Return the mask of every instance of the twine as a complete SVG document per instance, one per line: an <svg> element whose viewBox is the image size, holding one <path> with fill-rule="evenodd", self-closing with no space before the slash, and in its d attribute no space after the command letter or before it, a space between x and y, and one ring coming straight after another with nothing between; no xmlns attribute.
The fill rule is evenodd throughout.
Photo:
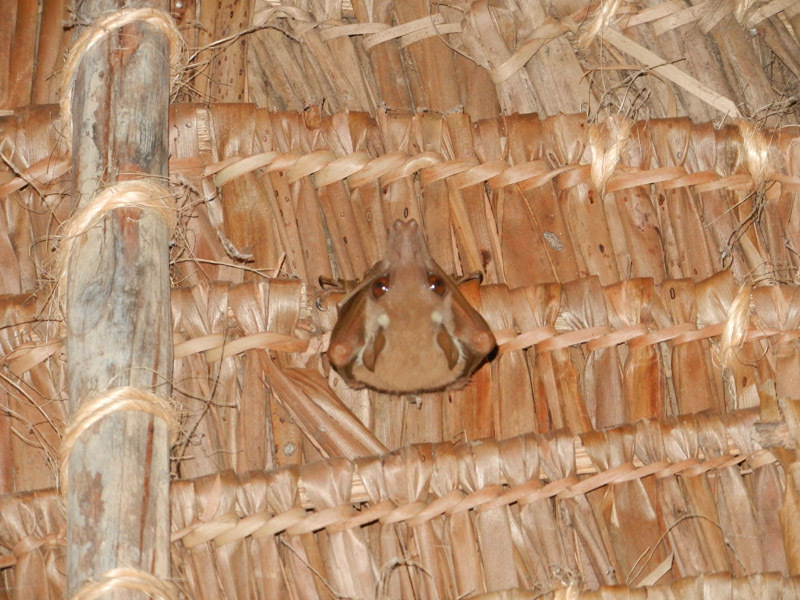
<svg viewBox="0 0 800 600"><path fill-rule="evenodd" d="M95 580L86 582L76 593L71 596L69 600L94 600L104 597L107 593L119 590L128 590L142 592L153 598L164 600L178 600L181 596L179 588L171 582L164 581L148 572L130 567L121 567L111 569Z"/></svg>
<svg viewBox="0 0 800 600"><path fill-rule="evenodd" d="M736 354L743 345L746 340L749 327L749 321L751 305L751 287L748 283L740 288L729 309L720 340L719 356L722 364L727 367L732 368Z"/></svg>
<svg viewBox="0 0 800 600"><path fill-rule="evenodd" d="M60 111L67 145L71 148L72 138L72 116L71 112L72 96L79 66L87 52L117 30L132 23L146 23L159 28L166 35L170 48L170 64L173 69L179 64L182 52L183 40L180 33L169 15L162 11L150 8L120 10L98 20L85 30L73 44L68 53L62 75L60 90Z"/></svg>
<svg viewBox="0 0 800 600"><path fill-rule="evenodd" d="M605 194L606 185L613 174L622 154L629 140L633 122L627 119L619 118L612 115L600 125L592 125L589 131L588 144L592 152L591 173L591 179L596 188L600 192L601 196Z"/></svg>
<svg viewBox="0 0 800 600"><path fill-rule="evenodd" d="M774 173L774 168L771 163L769 155L770 145L763 131L752 122L740 118L737 123L741 134L745 161L751 177L756 187L764 183L773 177Z"/></svg>
<svg viewBox="0 0 800 600"><path fill-rule="evenodd" d="M105 417L113 413L125 411L137 411L155 416L163 420L168 426L172 436L177 433L179 425L175 410L168 400L156 394L142 389L130 387L121 387L107 391L92 399L82 404L67 426L61 443L60 460L60 486L62 494L66 494L69 457L77 440L93 425Z"/></svg>
<svg viewBox="0 0 800 600"><path fill-rule="evenodd" d="M70 218L65 227L55 264L56 264L56 284L65 286L68 262L76 239L97 224L107 212L119 208L135 208L156 210L167 224L171 236L176 226L176 216L172 201L172 194L169 189L153 181L140 179L119 182L106 188L94 196L86 206Z"/></svg>
<svg viewBox="0 0 800 600"><path fill-rule="evenodd" d="M416 154L394 151L372 158L363 150L339 156L316 150L311 158L300 162L304 155L298 152L267 152L244 157L233 157L214 163L204 163L201 170L204 177L214 176L214 182L218 187L260 167L269 172L283 171L292 172L292 181L308 176L316 189L344 180L351 191L362 186L374 184L377 179L383 186L396 180L417 175L422 188L438 181L451 180L456 189L484 183L493 191L515 184L521 192L547 185L555 179L557 188L562 190L586 183L592 176L590 164L576 162L552 168L541 159L512 165L505 159L490 160L482 163L476 159L447 159L440 153L429 151ZM610 116L617 123L611 128L607 119L602 125L595 125L593 155L603 161L596 166L599 182L606 178L605 192L615 191L659 183L666 189L690 188L701 193L723 189L740 189L751 180L744 172L724 177L713 171L688 172L682 165L644 169L614 171L619 155L625 151L633 123L620 117ZM800 189L800 178L776 172L774 157L767 163L754 162L758 155L771 147L763 130L755 129L756 134L747 136L750 150L741 145L743 155L750 152L751 168L769 183L776 182L791 190ZM197 169L197 161L192 159L192 166L177 166L170 172L181 173ZM607 129L613 131L614 139L610 139ZM760 170L758 164L766 164L766 168ZM616 149L610 147L619 143Z"/></svg>

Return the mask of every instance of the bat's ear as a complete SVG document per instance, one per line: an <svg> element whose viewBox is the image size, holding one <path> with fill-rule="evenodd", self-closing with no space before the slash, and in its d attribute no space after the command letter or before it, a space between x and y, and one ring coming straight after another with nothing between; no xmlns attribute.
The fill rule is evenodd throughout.
<svg viewBox="0 0 800 600"><path fill-rule="evenodd" d="M329 359L335 368L343 367L351 362L365 342L365 331L366 309L364 305L366 301L365 287L360 286L361 290L346 300L339 308L339 314L337 322L332 331L328 352Z"/></svg>

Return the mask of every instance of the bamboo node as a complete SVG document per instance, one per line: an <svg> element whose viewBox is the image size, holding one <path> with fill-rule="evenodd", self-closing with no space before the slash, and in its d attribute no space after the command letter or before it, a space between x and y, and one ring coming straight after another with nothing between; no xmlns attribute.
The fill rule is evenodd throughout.
<svg viewBox="0 0 800 600"><path fill-rule="evenodd" d="M83 403L67 425L62 440L60 454L60 471L59 482L62 494L66 495L69 457L75 444L87 429L105 417L113 413L124 411L137 411L150 414L163 420L167 425L173 438L178 433L179 423L175 408L168 399L154 393L142 389L130 387L119 387L102 393L95 397Z"/></svg>
<svg viewBox="0 0 800 600"><path fill-rule="evenodd" d="M84 56L95 46L117 30L132 23L145 23L158 27L167 37L170 49L170 66L176 71L181 59L184 42L182 36L168 13L153 8L122 9L97 20L81 34L68 51L60 85L60 109L62 124L67 145L71 148L72 138L72 119L71 108L74 85L80 65Z"/></svg>
<svg viewBox="0 0 800 600"><path fill-rule="evenodd" d="M95 600L103 597L110 592L117 590L127 590L143 592L152 598L163 600L178 600L182 597L185 597L174 583L162 580L150 573L142 570L130 567L113 568L92 581L88 581L74 594L70 596L70 600Z"/></svg>

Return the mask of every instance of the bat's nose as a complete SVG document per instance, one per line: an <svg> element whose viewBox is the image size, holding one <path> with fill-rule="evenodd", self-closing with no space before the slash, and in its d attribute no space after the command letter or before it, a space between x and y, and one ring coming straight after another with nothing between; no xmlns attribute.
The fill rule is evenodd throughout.
<svg viewBox="0 0 800 600"><path fill-rule="evenodd" d="M418 223L413 218L408 221L403 221L400 219L396 220L393 225L393 230L397 232L416 232L418 228Z"/></svg>
<svg viewBox="0 0 800 600"><path fill-rule="evenodd" d="M398 219L394 224L391 232L389 238L388 248L394 251L401 262L419 264L421 259L427 255L427 247L423 238L418 223L413 219L405 222Z"/></svg>

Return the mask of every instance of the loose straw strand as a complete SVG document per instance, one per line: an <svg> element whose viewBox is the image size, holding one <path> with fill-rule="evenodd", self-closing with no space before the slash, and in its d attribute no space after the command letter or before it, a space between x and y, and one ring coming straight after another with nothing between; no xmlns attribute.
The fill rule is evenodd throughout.
<svg viewBox="0 0 800 600"><path fill-rule="evenodd" d="M585 29L581 30L577 42L579 48L587 48L598 35L603 31L609 27L619 7L621 0L602 0L592 20Z"/></svg>
<svg viewBox="0 0 800 600"><path fill-rule="evenodd" d="M156 416L165 422L173 436L177 432L179 425L175 410L168 400L159 395L142 389L131 387L120 387L108 391L82 404L67 426L61 443L60 460L60 486L62 494L66 493L69 457L75 444L87 429L105 417L116 412L129 411L136 411Z"/></svg>
<svg viewBox="0 0 800 600"><path fill-rule="evenodd" d="M737 0L734 11L734 16L737 22L744 27L746 27L745 18L748 14L757 1L754 0Z"/></svg>
<svg viewBox="0 0 800 600"><path fill-rule="evenodd" d="M183 39L172 19L166 12L152 8L123 9L99 19L86 29L70 48L62 74L60 89L60 110L64 133L68 146L72 144L72 122L71 107L74 84L81 61L87 52L114 32L128 24L142 22L158 27L167 36L170 48L170 65L174 70L182 59Z"/></svg>

